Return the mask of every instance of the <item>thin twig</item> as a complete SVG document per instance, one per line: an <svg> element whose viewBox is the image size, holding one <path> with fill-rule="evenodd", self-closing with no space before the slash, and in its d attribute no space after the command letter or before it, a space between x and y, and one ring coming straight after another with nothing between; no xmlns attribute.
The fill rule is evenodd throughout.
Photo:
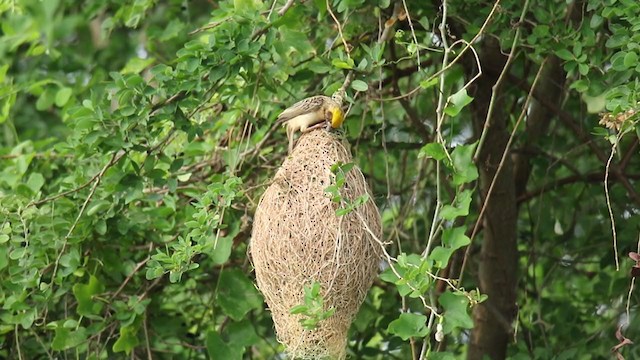
<svg viewBox="0 0 640 360"><path fill-rule="evenodd" d="M148 332L147 321L147 316L145 311L145 314L143 322L143 329L145 338L145 342L148 360L152 360L153 359L152 355L152 351L150 345Z"/></svg>
<svg viewBox="0 0 640 360"><path fill-rule="evenodd" d="M402 0L403 5L404 9L410 28L413 40L416 47L415 52L416 50L417 64L418 69L420 69L420 54L419 47L417 39L409 11L405 0ZM444 4L447 1L443 1Z"/></svg>
<svg viewBox="0 0 640 360"><path fill-rule="evenodd" d="M148 248L149 255L143 260L137 263L133 270L132 271L125 279L119 287L113 294L110 299L112 299L116 298L124 288L126 285L139 270L149 261L151 256L150 254L153 250L154 243L150 243L149 246L149 250Z"/></svg>
<svg viewBox="0 0 640 360"><path fill-rule="evenodd" d="M441 69L432 75L427 79L423 82L428 82L434 79L439 76L444 72L448 70L457 63L464 54L477 40L484 32L489 23L498 7L501 0L496 0L491 10L482 26L478 32L467 44L453 60L448 64L446 68ZM421 86L418 86L406 94L390 98L374 98L374 100L387 101L391 101L396 100L400 98L407 97L413 94L421 89Z"/></svg>
<svg viewBox="0 0 640 360"><path fill-rule="evenodd" d="M19 336L18 325L15 325L14 329L15 337L16 347L18 354L18 359L20 360L24 359L22 357L21 348L19 340Z"/></svg>
<svg viewBox="0 0 640 360"><path fill-rule="evenodd" d="M601 182L604 176L604 172L592 172L587 174L578 174L565 177L543 185L541 187L523 194L516 199L518 204L529 200L533 198L544 194L548 191L554 190L561 186L570 185L580 181L587 183L592 182ZM624 174L628 179L640 180L640 174ZM609 181L614 181L610 179Z"/></svg>
<svg viewBox="0 0 640 360"><path fill-rule="evenodd" d="M615 259L616 271L620 270L618 253L617 244L617 236L615 218L613 212L609 191L608 181L610 170L611 163L616 152L616 147L618 146L620 139L620 132L616 137L616 142L612 146L610 155L605 166L604 187L607 208L611 222L613 242L613 246Z"/></svg>
<svg viewBox="0 0 640 360"><path fill-rule="evenodd" d="M339 36L345 48L346 53L348 58L350 59L351 58L350 54L350 50L348 45L344 37L342 30L342 26L333 12L330 5L329 0L325 0L326 4L327 10L336 24L337 28L338 28Z"/></svg>
<svg viewBox="0 0 640 360"><path fill-rule="evenodd" d="M32 326L31 331L32 335L36 338L36 340L41 346L47 355L50 360L52 360L57 359L53 357L49 350L50 347L44 344L44 343L41 338L34 329Z"/></svg>
<svg viewBox="0 0 640 360"><path fill-rule="evenodd" d="M564 124L570 128L583 143L588 145L593 153L597 156L600 161L606 163L608 157L594 141L584 130L576 119L569 113L558 106L548 99L533 92L533 97L545 107L552 111ZM618 164L611 164L611 172L626 190L631 199L637 204L640 204L640 196L633 185L626 176ZM509 75L509 77L517 86L525 91L529 92L530 88L515 76Z"/></svg>
<svg viewBox="0 0 640 360"><path fill-rule="evenodd" d="M439 216L439 212L442 206L441 163L439 160L436 164L436 202L431 226L426 247L423 254L423 259L429 255L430 250L435 238L437 220ZM440 76L438 98L436 112L436 141L441 144L443 149L446 149L445 141L441 133L441 127L444 122L445 90L445 72L442 72ZM447 1L443 0L441 5L442 11L442 19L439 28L442 45L444 50L442 64L443 69L447 67L449 59L450 48L448 44L446 31L447 11ZM429 343L429 338L425 337L423 340L419 358L421 360L425 357ZM433 314L430 314L429 323L433 325ZM447 151L447 156L450 160L450 156ZM432 296L429 300L433 300Z"/></svg>
<svg viewBox="0 0 640 360"><path fill-rule="evenodd" d="M287 0L287 1L283 7L278 11L278 15L281 16L283 16L293 4L295 0Z"/></svg>
<svg viewBox="0 0 640 360"><path fill-rule="evenodd" d="M630 302L635 283L635 277L632 277L631 283L627 298L626 310L627 322L630 323L630 310L631 302ZM640 235L639 233L636 251L638 253L640 253Z"/></svg>
<svg viewBox="0 0 640 360"><path fill-rule="evenodd" d="M65 196L79 191L85 188L95 181L96 179L100 174L99 172L95 175L89 180L85 183L76 188L65 191L38 201L32 202L26 207L34 206L38 206L42 204L47 202L52 201Z"/></svg>
<svg viewBox="0 0 640 360"><path fill-rule="evenodd" d="M533 81L531 89L522 107L522 110L514 126L504 150L498 166L494 174L477 219L470 237L470 241L473 241L480 227L485 212L489 203L491 195L498 178L507 158L510 154L509 150L519 125L524 118L526 114L536 86L546 62L543 62L540 67ZM460 271L458 282L462 281L463 276L471 247L471 242L467 246Z"/></svg>
<svg viewBox="0 0 640 360"><path fill-rule="evenodd" d="M496 82L492 87L492 93L487 112L483 129L476 149L474 155L474 161L477 161L478 157L483 146L490 123L490 119L493 114L494 107L498 97L498 91L509 69L511 64L515 58L515 53L520 36L522 27L518 26L516 30L509 55L505 64ZM519 18L519 22L523 22L529 6L529 0L526 0Z"/></svg>
<svg viewBox="0 0 640 360"><path fill-rule="evenodd" d="M231 17L227 17L222 20L214 22L211 23L192 31L187 34L192 35L211 29L212 29L232 19Z"/></svg>
<svg viewBox="0 0 640 360"><path fill-rule="evenodd" d="M68 240L76 227L85 210L87 206L94 194L104 174L107 170L121 159L126 153L125 151L114 152L114 153L111 159L93 179L94 183L77 216L71 227L69 229L63 241L63 245L60 251L57 256L54 266L53 272L51 278L51 285L54 285L55 278L59 264L61 258L65 250L68 243Z"/></svg>
<svg viewBox="0 0 640 360"><path fill-rule="evenodd" d="M402 279L402 277L394 266L394 262L397 262L397 259L393 258L387 251L385 245L370 228L365 220L357 209L355 212L362 224L365 229L379 246L389 266L394 274L398 279ZM423 295L418 295L418 297L422 302L423 306L440 318L441 315L437 313L437 309L427 304L427 302ZM412 290L418 294L421 292L408 282L405 284Z"/></svg>
<svg viewBox="0 0 640 360"><path fill-rule="evenodd" d="M640 142L639 138L635 136L631 145L623 156L618 165L621 170L624 171L628 165L631 159L635 157L636 155L636 150Z"/></svg>

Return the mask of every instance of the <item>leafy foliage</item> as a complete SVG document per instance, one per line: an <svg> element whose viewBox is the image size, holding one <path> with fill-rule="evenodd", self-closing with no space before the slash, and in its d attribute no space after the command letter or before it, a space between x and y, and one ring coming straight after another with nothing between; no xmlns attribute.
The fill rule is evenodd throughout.
<svg viewBox="0 0 640 360"><path fill-rule="evenodd" d="M314 282L304 289L304 303L296 306L290 310L291 314L298 314L302 315L300 322L304 329L308 330L312 330L316 328L319 322L328 318L334 314L335 310L334 308L325 309L324 300L320 293L320 283Z"/></svg>

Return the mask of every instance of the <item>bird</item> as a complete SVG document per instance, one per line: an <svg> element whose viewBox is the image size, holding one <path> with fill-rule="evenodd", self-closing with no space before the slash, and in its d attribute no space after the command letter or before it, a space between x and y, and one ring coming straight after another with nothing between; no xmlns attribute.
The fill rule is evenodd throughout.
<svg viewBox="0 0 640 360"><path fill-rule="evenodd" d="M339 128L342 124L344 120L344 112L341 107L342 99L342 94L339 93L331 97L319 95L306 98L296 103L282 112L277 118L277 122L282 123L288 128L286 130L289 143L289 153L292 152L294 145L293 137L295 132L298 131L305 133L323 126L326 124L328 128Z"/></svg>

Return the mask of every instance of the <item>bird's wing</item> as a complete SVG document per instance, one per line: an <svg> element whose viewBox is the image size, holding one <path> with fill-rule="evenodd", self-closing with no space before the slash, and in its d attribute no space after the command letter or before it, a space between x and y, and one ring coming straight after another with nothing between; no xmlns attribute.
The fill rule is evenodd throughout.
<svg viewBox="0 0 640 360"><path fill-rule="evenodd" d="M290 107L284 110L277 118L278 122L287 121L295 117L300 115L318 110L325 102L327 97L320 95L319 96L315 96L304 99L296 103Z"/></svg>

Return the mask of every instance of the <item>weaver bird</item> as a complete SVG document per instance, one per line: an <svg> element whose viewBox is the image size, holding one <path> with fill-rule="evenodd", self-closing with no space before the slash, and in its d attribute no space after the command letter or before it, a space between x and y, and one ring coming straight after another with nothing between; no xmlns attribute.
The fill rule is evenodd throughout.
<svg viewBox="0 0 640 360"><path fill-rule="evenodd" d="M289 153L292 152L294 145L293 137L295 132L299 130L304 133L316 129L325 125L332 128L339 128L342 124L344 120L344 113L340 105L343 97L339 96L329 97L320 95L307 98L298 102L286 109L278 116L277 121L286 124L287 137L289 141Z"/></svg>

